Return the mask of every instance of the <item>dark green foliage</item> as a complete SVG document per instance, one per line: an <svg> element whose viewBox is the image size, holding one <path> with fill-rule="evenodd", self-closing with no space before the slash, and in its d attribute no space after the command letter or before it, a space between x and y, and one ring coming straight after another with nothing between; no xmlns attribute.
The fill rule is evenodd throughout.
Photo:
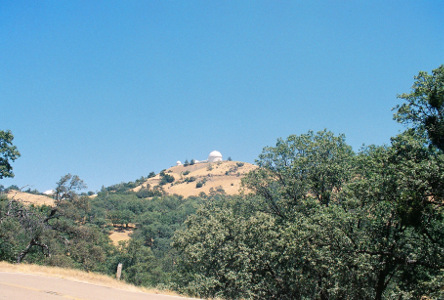
<svg viewBox="0 0 444 300"><path fill-rule="evenodd" d="M110 264L110 273L115 272L119 263L122 263L122 279L130 283L137 285L150 286L154 286L162 281L163 273L156 263L156 259L153 254L150 248L143 245L143 241L141 240L133 239L128 242L122 242L115 251Z"/></svg>
<svg viewBox="0 0 444 300"><path fill-rule="evenodd" d="M196 181L196 178L192 176L191 177L185 178L184 182L187 182L188 183Z"/></svg>
<svg viewBox="0 0 444 300"><path fill-rule="evenodd" d="M0 130L0 179L8 177L14 177L14 174L12 170L11 162L14 162L20 155L19 151L18 151L16 146L12 144L14 137L11 132L12 131L7 130L7 131Z"/></svg>
<svg viewBox="0 0 444 300"><path fill-rule="evenodd" d="M298 136L291 136L287 141L279 140L276 147L266 147L258 162L262 168L252 172L243 183L258 194L249 198L236 198L229 200L225 197L210 200L193 216L187 220L185 228L175 234L174 245L179 254L177 287L190 294L202 297L220 297L228 299L407 299L425 296L443 297L442 281L444 262L444 231L442 203L444 187L444 156L429 150L419 136L404 134L394 138L390 147L368 147L355 156L342 136L336 137L328 131Z"/></svg>
<svg viewBox="0 0 444 300"><path fill-rule="evenodd" d="M414 129L420 132L425 132L431 143L438 148L444 151L444 64L432 71L432 75L422 71L415 77L415 81L412 87L412 92L408 94L403 94L397 97L407 102L395 107L396 112L394 117L398 122L406 124L412 124Z"/></svg>
<svg viewBox="0 0 444 300"><path fill-rule="evenodd" d="M160 185L165 185L165 184L174 182L175 178L171 175L164 173L166 172L161 172L160 175L161 180L159 184Z"/></svg>
<svg viewBox="0 0 444 300"><path fill-rule="evenodd" d="M21 189L16 185L13 185L9 186L6 190L6 191L13 190L19 191Z"/></svg>
<svg viewBox="0 0 444 300"><path fill-rule="evenodd" d="M142 198L147 198L156 196L160 196L163 194L157 189L142 188L136 193L137 197Z"/></svg>

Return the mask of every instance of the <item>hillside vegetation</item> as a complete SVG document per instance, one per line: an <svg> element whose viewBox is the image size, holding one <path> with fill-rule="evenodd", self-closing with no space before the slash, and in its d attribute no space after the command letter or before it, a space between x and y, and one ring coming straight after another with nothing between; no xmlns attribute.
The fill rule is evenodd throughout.
<svg viewBox="0 0 444 300"><path fill-rule="evenodd" d="M242 178L251 171L258 167L249 163L230 161L222 161L211 163L198 163L186 166L182 165L172 167L151 178L148 178L144 183L133 189L133 191L138 192L144 189L150 188L155 189L161 188L166 195L171 195L175 194L185 197L194 196L198 196L203 193L208 195L213 192L222 192L228 195L236 195L240 193ZM173 177L175 181L169 182L161 182L165 174Z"/></svg>
<svg viewBox="0 0 444 300"><path fill-rule="evenodd" d="M78 176L67 174L56 183L53 205L27 204L0 194L0 260L80 269L113 275L119 262L123 264L122 279L140 286L166 288L203 298L244 299L444 299L444 65L430 73L421 72L416 78L411 93L399 96L406 102L396 108L395 119L410 126L405 131L392 138L389 145L369 145L356 152L348 145L344 136L325 130L279 138L274 146L264 147L256 162L257 167L237 162L226 162L176 167L129 182L104 188L94 197L78 193L86 187ZM108 233L116 228L133 230L128 240L113 244ZM241 180L244 193L232 195L230 188L239 184ZM9 164L4 175L11 176ZM11 144L12 138L9 132L7 143ZM223 177L229 186L221 183Z"/></svg>

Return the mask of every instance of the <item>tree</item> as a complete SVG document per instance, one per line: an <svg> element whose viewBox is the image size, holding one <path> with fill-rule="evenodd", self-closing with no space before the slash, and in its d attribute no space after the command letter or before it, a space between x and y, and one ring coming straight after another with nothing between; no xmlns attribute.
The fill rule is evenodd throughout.
<svg viewBox="0 0 444 300"><path fill-rule="evenodd" d="M189 217L185 223L185 228L175 233L173 245L180 253L179 260L177 264L179 275L174 277L180 289L190 294L208 298L222 297L226 299L248 299L255 298L270 299L279 296L279 291L269 287L276 285L275 260L276 254L274 250L278 241L278 233L274 229L275 217L251 210L248 202L237 198L222 197L218 195L205 202L204 206L199 209L196 214Z"/></svg>
<svg viewBox="0 0 444 300"><path fill-rule="evenodd" d="M55 191L55 199L58 203L64 200L70 201L74 200L78 196L76 192L77 191L84 189L88 186L76 175L72 175L69 173L61 177L57 184Z"/></svg>
<svg viewBox="0 0 444 300"><path fill-rule="evenodd" d="M397 97L407 102L395 107L396 112L394 115L394 119L401 123L408 124L412 124L415 130L426 133L432 144L444 151L444 64L436 69L432 70L432 74L422 71L418 75L414 77L415 81L412 87L412 91L408 94L404 93Z"/></svg>
<svg viewBox="0 0 444 300"><path fill-rule="evenodd" d="M302 201L311 195L316 197L320 203L328 206L345 184L351 178L352 170L352 161L354 154L351 147L345 143L345 135L335 136L332 132L324 130L315 134L312 130L299 136L292 135L285 140L279 138L275 147L265 147L257 162L259 168L248 174L243 181L243 185L264 197L273 213L283 217Z"/></svg>
<svg viewBox="0 0 444 300"><path fill-rule="evenodd" d="M243 183L258 194L237 201L211 200L185 223L186 228L175 233L174 245L181 255L178 264L180 282L188 292L206 297L223 297L229 299L355 299L420 298L424 296L443 297L442 285L438 283L444 276L444 214L443 210L444 188L444 153L426 147L425 139L409 131L392 139L392 145L383 147L369 146L355 156L342 136L336 137L328 131L297 136L291 136L286 140L278 140L276 147L265 148L258 162L260 168L249 174Z"/></svg>
<svg viewBox="0 0 444 300"><path fill-rule="evenodd" d="M128 282L136 285L153 286L160 281L163 274L162 270L156 265L156 260L150 248L143 245L142 240L132 239L130 241L121 241L113 260L111 273L115 271L118 263L122 263L123 267L122 274L123 279Z"/></svg>
<svg viewBox="0 0 444 300"><path fill-rule="evenodd" d="M348 248L349 253L360 259L367 257L368 270L366 275L367 281L373 288L373 299L383 299L387 294L418 298L422 296L442 292L442 290L428 287L428 283L443 275L444 259L444 214L442 208L444 179L444 155L435 153L424 146L424 140L407 132L392 139L392 147L369 147L359 155L357 172L355 178L347 187L349 205L348 214L353 222L342 225L341 229L351 244Z"/></svg>
<svg viewBox="0 0 444 300"><path fill-rule="evenodd" d="M20 155L20 154L16 147L12 143L14 137L10 130L4 131L0 130L0 179L7 177L14 177L12 170L11 162L15 161Z"/></svg>

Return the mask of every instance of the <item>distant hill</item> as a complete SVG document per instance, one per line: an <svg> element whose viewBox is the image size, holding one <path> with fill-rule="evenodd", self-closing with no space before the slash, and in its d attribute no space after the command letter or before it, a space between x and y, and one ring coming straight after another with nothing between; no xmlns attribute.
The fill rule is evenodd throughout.
<svg viewBox="0 0 444 300"><path fill-rule="evenodd" d="M16 190L9 190L7 194L7 198L10 199L14 199L23 203L27 205L35 204L36 205L44 205L53 206L54 204L54 199L50 197L43 195L39 195L20 191Z"/></svg>
<svg viewBox="0 0 444 300"><path fill-rule="evenodd" d="M197 196L203 192L208 195L213 191L223 192L228 195L235 195L240 193L241 179L249 172L257 168L257 166L248 163L232 161L222 161L210 163L198 163L186 166L182 165L172 167L158 174L154 177L148 179L142 184L132 190L137 192L144 188L156 189L161 187L167 195L177 194L186 197L193 196ZM162 184L162 178L170 176L174 177L174 181L169 183Z"/></svg>

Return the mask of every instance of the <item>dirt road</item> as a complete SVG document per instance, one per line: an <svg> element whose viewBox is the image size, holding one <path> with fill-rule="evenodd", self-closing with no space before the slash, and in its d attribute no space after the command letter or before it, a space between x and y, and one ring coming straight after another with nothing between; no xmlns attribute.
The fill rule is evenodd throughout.
<svg viewBox="0 0 444 300"><path fill-rule="evenodd" d="M126 300L176 300L191 299L181 297L153 294L123 290L99 285L59 278L19 273L0 272L0 299L28 300L49 299L93 300L125 299Z"/></svg>

